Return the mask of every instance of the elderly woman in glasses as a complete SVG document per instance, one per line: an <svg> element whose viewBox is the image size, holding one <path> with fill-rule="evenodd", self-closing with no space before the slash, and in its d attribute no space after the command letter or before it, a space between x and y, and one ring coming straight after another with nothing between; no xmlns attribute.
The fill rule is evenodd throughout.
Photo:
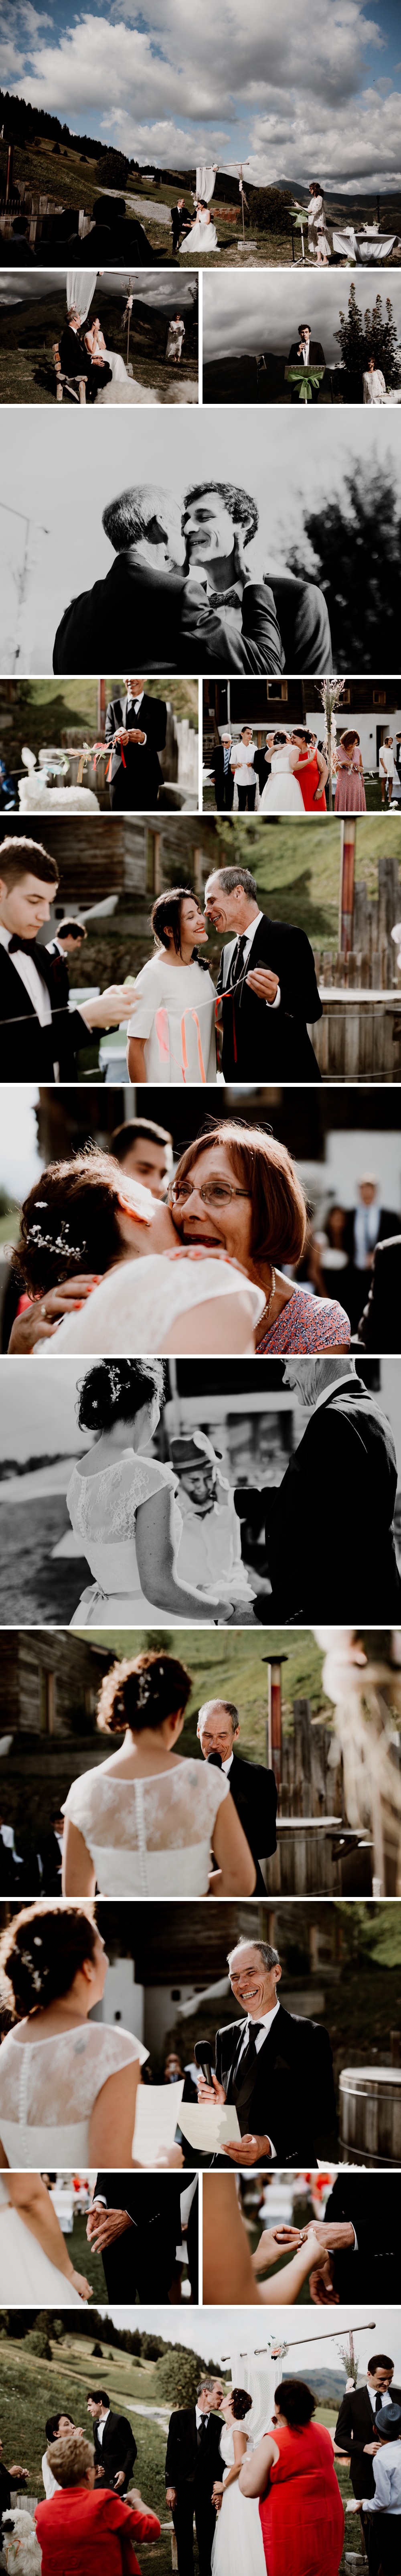
<svg viewBox="0 0 401 2576"><path fill-rule="evenodd" d="M339 1303L297 1285L281 1265L296 1269L303 1254L307 1228L307 1208L301 1183L288 1150L267 1132L226 1120L195 1141L181 1158L169 1192L170 1208L156 1208L148 1193L125 1181L109 1156L82 1156L86 1185L83 1202L77 1200L77 1164L50 1167L32 1192L23 1212L22 1236L15 1258L27 1284L40 1287L38 1330L50 1335L39 1346L47 1351L56 1332L56 1350L135 1355L148 1350L164 1353L297 1353L348 1349L350 1337L349 1319ZM65 1175L69 1175L74 1197L74 1274L60 1251L60 1224L66 1216ZM91 1197L99 1164L103 1172L96 1237L89 1234ZM43 1209L47 1205L47 1234L35 1222L34 1208ZM88 1239L93 1270L107 1272L100 1283L88 1275ZM67 1311L60 1315L60 1289L52 1281L63 1281ZM77 1255L79 1223L82 1228L82 1282ZM144 1245L144 1224L149 1226L149 1252Z"/></svg>

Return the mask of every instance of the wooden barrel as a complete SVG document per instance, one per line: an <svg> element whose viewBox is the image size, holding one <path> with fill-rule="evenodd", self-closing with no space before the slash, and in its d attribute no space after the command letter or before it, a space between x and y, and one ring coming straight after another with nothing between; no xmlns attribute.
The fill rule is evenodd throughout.
<svg viewBox="0 0 401 2576"><path fill-rule="evenodd" d="M339 2080L341 2145L348 2160L365 2165L374 2164L400 2165L401 2161L401 2070L393 2067L366 2066L346 2067L341 2071Z"/></svg>

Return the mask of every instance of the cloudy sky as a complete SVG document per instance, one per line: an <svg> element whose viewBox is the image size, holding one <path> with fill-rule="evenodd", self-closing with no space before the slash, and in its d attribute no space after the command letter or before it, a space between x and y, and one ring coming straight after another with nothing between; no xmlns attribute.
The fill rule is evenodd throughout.
<svg viewBox="0 0 401 2576"><path fill-rule="evenodd" d="M99 293L114 296L122 302L130 287L136 300L155 310L168 313L177 309L177 285L173 276L169 279L169 272L147 271L145 284L143 271L120 272L110 270L101 273ZM62 268L58 269L56 278L53 270L0 271L0 311L12 306L55 297L55 293L66 291L68 272ZM179 284L179 307L190 308L193 304L193 280L190 272L184 272ZM90 298L94 309L94 298Z"/></svg>
<svg viewBox="0 0 401 2576"><path fill-rule="evenodd" d="M104 504L129 484L154 484L178 504L185 490L201 481L231 479L257 498L260 530L249 550L249 565L257 575L261 563L274 574L284 567L290 541L301 537L305 503L323 506L328 492L339 491L348 507L345 478L360 462L369 477L387 463L398 497L401 484L400 422L397 410L386 412L385 434L374 410L326 412L323 442L319 411L301 418L294 410L278 413L231 411L181 413L143 409L139 413L71 411L63 407L57 413L39 409L29 412L29 444L24 411L4 413L2 495L0 518L3 581L0 632L0 668L7 673L14 671L17 638L20 672L50 672L55 631L68 601L109 571L113 554L101 526ZM21 606L20 579L25 550L26 514L30 517L26 598ZM176 560L184 557L177 511ZM305 570L314 568L305 542Z"/></svg>
<svg viewBox="0 0 401 2576"><path fill-rule="evenodd" d="M118 143L129 156L185 165L205 157L232 171L242 156L253 179L271 181L282 175L304 182L313 175L353 192L372 186L393 188L400 180L400 33L398 0L373 0L373 11L350 0L284 0L279 12L271 0L251 0L251 8L232 0L216 10L215 0L202 0L190 12L187 0L111 0L107 10L100 0L70 12L67 0L54 0L50 10L37 8L32 0L1 0L0 25L3 29L1 84L69 122L73 130Z"/></svg>
<svg viewBox="0 0 401 2576"><path fill-rule="evenodd" d="M203 278L203 356L205 362L240 353L253 354L263 350L288 357L290 344L297 339L300 319L308 319L312 336L321 341L327 363L340 364L340 350L335 335L339 325L340 309L348 311L349 282L343 275L309 272L304 282L290 269L230 273L226 270L205 272ZM381 294L384 318L387 291L390 292L394 318L401 342L401 272L394 271L390 280L370 275L355 281L357 302L363 318L367 302L372 309L377 293Z"/></svg>
<svg viewBox="0 0 401 2576"><path fill-rule="evenodd" d="M316 2339L312 2344L305 2339L305 2311L288 2310L283 2320L283 2312L263 2308L257 2325L254 2310L230 2311L209 2308L198 2315L193 2309L168 2310L168 2325L166 2321L166 2310L146 2307L136 2310L134 2320L131 2311L111 2308L110 2313L117 2326L139 2324L141 2331L151 2332L200 2351L207 2361L214 2359L218 2367L224 2362L229 2377L231 2351L263 2356L271 2340L277 2341L281 2336L297 2347L296 2352L286 2355L285 2366L287 2373L292 2366L299 2372L322 2366L332 2368L341 2367L339 2347L345 2338L350 2325L362 2327L355 2340L362 2382L372 2347L372 2326L365 2322L366 2311L352 2303L347 2309L338 2308L334 2331L329 2319L320 2336L316 2317L309 2313L307 2332ZM375 2307L375 2336L377 2348L382 2348L382 2337L394 2360L398 2379L401 2363L401 2340L399 2311L392 2311L389 2345L389 2311Z"/></svg>

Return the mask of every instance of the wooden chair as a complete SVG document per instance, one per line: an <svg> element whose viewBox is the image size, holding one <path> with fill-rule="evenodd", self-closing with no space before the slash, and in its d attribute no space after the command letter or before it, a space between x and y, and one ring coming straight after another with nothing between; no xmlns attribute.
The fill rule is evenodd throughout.
<svg viewBox="0 0 401 2576"><path fill-rule="evenodd" d="M81 385L84 389L84 400L86 404L86 377L74 377L63 374L61 367L59 349L58 344L53 344L53 355L56 378L56 403L62 403L64 390L70 394L72 399L76 400L79 404L81 400Z"/></svg>

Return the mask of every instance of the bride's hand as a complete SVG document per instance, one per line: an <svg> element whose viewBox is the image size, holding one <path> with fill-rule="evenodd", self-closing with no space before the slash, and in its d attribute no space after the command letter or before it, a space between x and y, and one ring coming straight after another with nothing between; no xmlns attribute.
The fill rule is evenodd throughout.
<svg viewBox="0 0 401 2576"><path fill-rule="evenodd" d="M269 2267L282 2253L290 2251L295 2252L299 2247L299 2229L295 2228L277 2229L266 2227L263 2231L257 2248L251 2257L252 2265L255 2272Z"/></svg>
<svg viewBox="0 0 401 2576"><path fill-rule="evenodd" d="M81 2300L85 2302L90 2300L93 2295L92 2289L85 2276L72 2269L68 2276L71 2285L78 2294Z"/></svg>

